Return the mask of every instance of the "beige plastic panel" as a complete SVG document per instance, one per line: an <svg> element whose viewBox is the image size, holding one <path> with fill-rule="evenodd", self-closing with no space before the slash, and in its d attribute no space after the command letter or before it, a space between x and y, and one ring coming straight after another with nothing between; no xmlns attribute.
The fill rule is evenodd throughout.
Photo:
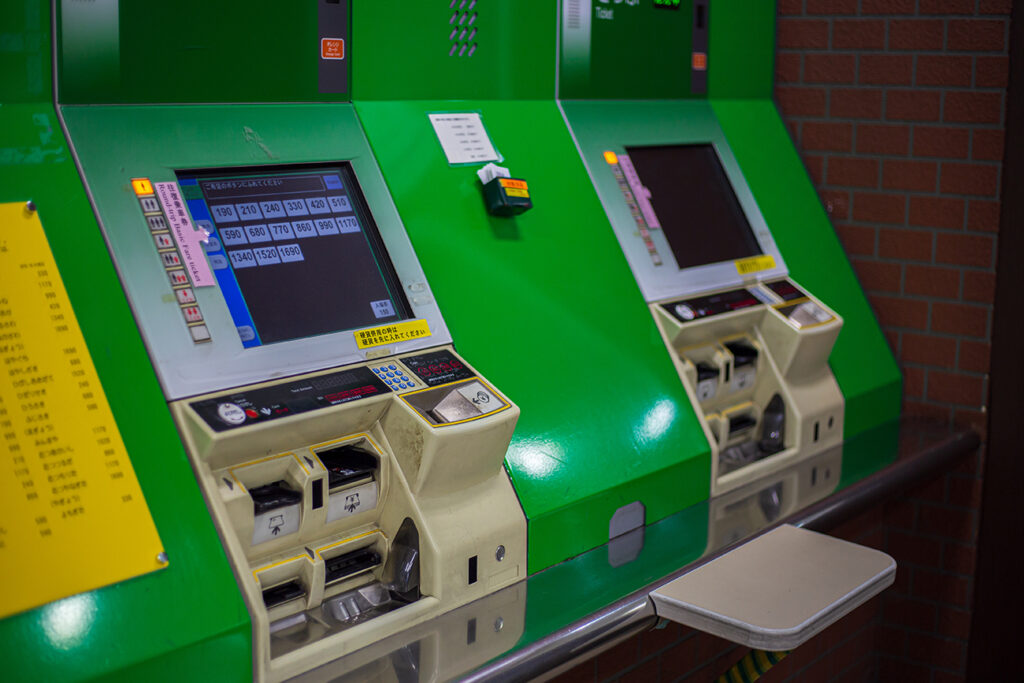
<svg viewBox="0 0 1024 683"><path fill-rule="evenodd" d="M842 325L842 319L818 300L811 297L807 300L758 306L683 323L665 311L659 302L649 306L697 415L701 421L712 452L711 495L719 495L841 444L843 431L844 399L828 363L828 358ZM720 466L721 450L761 438L763 410L776 392L781 395L786 407L784 450L726 473ZM725 343L743 340L759 351L754 378L737 376L732 355ZM816 306L826 320L820 323L798 326L782 313L802 303ZM696 364L704 361L719 371L715 392L709 392L709 383L698 382ZM729 417L748 416L754 421L752 427L729 436ZM767 288L761 287L764 296L774 296Z"/></svg>
<svg viewBox="0 0 1024 683"><path fill-rule="evenodd" d="M438 425L393 393L221 432L214 432L187 404L210 396L194 397L171 405L209 507L253 618L255 675L260 682L284 680L526 578L526 520L502 464L520 409L482 378L478 378L503 408L457 424ZM396 534L405 519L412 519L419 534L420 600L339 631L307 616L334 595L385 581L384 573ZM295 531L281 534L254 533L255 515L249 489L281 480L302 494ZM380 463L373 477L330 491L327 473L316 452L346 444L357 444L376 455ZM325 586L326 562L337 556L366 549L378 552L381 564ZM261 591L296 580L305 592L303 597L266 609ZM329 516L332 495L346 496L360 489L367 505ZM288 647L272 658L271 626L288 632ZM313 482L322 482L323 506L313 509ZM477 580L469 584L469 560L476 556Z"/></svg>
<svg viewBox="0 0 1024 683"><path fill-rule="evenodd" d="M793 649L858 607L894 583L896 562L885 553L825 535L784 524L650 593L659 616L749 647L776 651Z"/></svg>

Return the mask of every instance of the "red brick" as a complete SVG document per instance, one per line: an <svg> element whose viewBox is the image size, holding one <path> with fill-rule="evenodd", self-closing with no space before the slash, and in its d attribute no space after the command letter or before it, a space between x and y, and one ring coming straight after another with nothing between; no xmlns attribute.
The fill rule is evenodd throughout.
<svg viewBox="0 0 1024 683"><path fill-rule="evenodd" d="M886 624L911 628L926 631L934 630L937 619L937 610L935 606L924 601L907 598L894 598L886 601L884 608L884 620ZM890 547L886 550L895 557L900 571L909 571L902 566L906 558L902 557L898 550ZM915 538L919 541L924 540L934 544L936 548L940 548L940 543L932 539L924 539L908 534L902 534L906 538ZM934 564L938 564L938 557Z"/></svg>
<svg viewBox="0 0 1024 683"><path fill-rule="evenodd" d="M933 669L933 676L930 683L966 683L966 679L964 675L960 673L956 673L939 669Z"/></svg>
<svg viewBox="0 0 1024 683"><path fill-rule="evenodd" d="M999 166L992 164L983 164L948 162L943 162L941 173L940 189L942 193L977 195L994 197L998 194Z"/></svg>
<svg viewBox="0 0 1024 683"><path fill-rule="evenodd" d="M780 15L802 15L803 11L803 0L778 0L777 5L777 13Z"/></svg>
<svg viewBox="0 0 1024 683"><path fill-rule="evenodd" d="M928 317L928 302L880 295L869 295L870 300L881 324L887 327L904 327L924 330L926 328ZM915 396L920 395L920 391L912 393L912 379L923 379L923 370L919 377L912 377L911 368L907 367L905 373L905 391L908 396Z"/></svg>
<svg viewBox="0 0 1024 683"><path fill-rule="evenodd" d="M596 679L596 664L594 659L589 659L560 674L554 680L558 683L593 683Z"/></svg>
<svg viewBox="0 0 1024 683"><path fill-rule="evenodd" d="M833 88L829 100L829 111L831 116L839 118L878 119L882 117L882 91L878 89L846 88Z"/></svg>
<svg viewBox="0 0 1024 683"><path fill-rule="evenodd" d="M963 426L972 429L978 433L982 441L986 441L987 425L988 415L984 406L977 410L968 409L960 407L956 408L954 412L953 423L959 426ZM990 399L986 396L986 403L990 403Z"/></svg>
<svg viewBox="0 0 1024 683"><path fill-rule="evenodd" d="M827 183L831 185L875 188L878 184L879 168L878 162L870 159L858 158L830 157L828 161L827 172Z"/></svg>
<svg viewBox="0 0 1024 683"><path fill-rule="evenodd" d="M940 367L951 367L955 364L956 352L956 340L949 338L905 332L903 335L901 360Z"/></svg>
<svg viewBox="0 0 1024 683"><path fill-rule="evenodd" d="M859 72L858 81L863 84L911 85L913 76L913 57L909 55L876 55L868 54L859 56Z"/></svg>
<svg viewBox="0 0 1024 683"><path fill-rule="evenodd" d="M978 479L950 476L948 478L949 492L948 501L950 505L953 505L976 510L980 507L982 492L982 482ZM949 545L946 550L953 546Z"/></svg>
<svg viewBox="0 0 1024 683"><path fill-rule="evenodd" d="M822 185L824 176L824 157L817 155L803 154L803 160L813 184L817 187Z"/></svg>
<svg viewBox="0 0 1024 683"><path fill-rule="evenodd" d="M695 636L691 635L661 654L659 658L662 664L662 674L669 679L674 679L692 670L697 665L697 648L699 639Z"/></svg>
<svg viewBox="0 0 1024 683"><path fill-rule="evenodd" d="M983 399L984 381L982 377L941 371L931 371L928 375L927 386L927 397L932 401L973 406L982 405Z"/></svg>
<svg viewBox="0 0 1024 683"><path fill-rule="evenodd" d="M884 656L879 658L877 680L898 682L922 682L931 680L931 667L924 665Z"/></svg>
<svg viewBox="0 0 1024 683"><path fill-rule="evenodd" d="M853 83L856 79L856 59L854 55L848 54L822 53L807 53L804 58L804 71L803 80L808 83Z"/></svg>
<svg viewBox="0 0 1024 683"><path fill-rule="evenodd" d="M940 93L931 91L911 90L889 90L886 96L886 118L890 120L931 121L938 121L941 105Z"/></svg>
<svg viewBox="0 0 1024 683"><path fill-rule="evenodd" d="M832 49L885 49L885 22L881 20L846 20L838 19L833 22Z"/></svg>
<svg viewBox="0 0 1024 683"><path fill-rule="evenodd" d="M803 124L801 142L803 149L810 150L835 151L850 151L852 147L852 124L831 122L816 122L808 121Z"/></svg>
<svg viewBox="0 0 1024 683"><path fill-rule="evenodd" d="M819 191L819 195L826 210L831 219L836 220L842 220L848 218L849 208L849 193L844 191L835 190Z"/></svg>
<svg viewBox="0 0 1024 683"><path fill-rule="evenodd" d="M914 191L931 192L935 191L938 172L938 165L933 162L928 162L904 160L886 160L883 165L883 176L882 185L884 189L896 189Z"/></svg>
<svg viewBox="0 0 1024 683"><path fill-rule="evenodd" d="M799 82L801 70L801 56L797 53L789 53L781 52L776 54L775 71L776 69L776 82L780 83L793 82Z"/></svg>
<svg viewBox="0 0 1024 683"><path fill-rule="evenodd" d="M905 125L863 124L858 124L856 131L856 152L864 154L906 155L909 151L910 127Z"/></svg>
<svg viewBox="0 0 1024 683"><path fill-rule="evenodd" d="M1005 140L1004 132L1001 130L989 130L977 129L972 132L973 139L972 150L972 158L976 160L999 161L1003 161Z"/></svg>
<svg viewBox="0 0 1024 683"><path fill-rule="evenodd" d="M881 653L896 656L902 656L905 649L906 631L900 628L896 628L883 621L877 629L876 647Z"/></svg>
<svg viewBox="0 0 1024 683"><path fill-rule="evenodd" d="M856 220L861 221L898 224L904 222L906 201L905 195L858 192L854 194L853 211L853 216Z"/></svg>
<svg viewBox="0 0 1024 683"><path fill-rule="evenodd" d="M948 122L971 123L1001 123L1003 110L1003 96L1001 92L958 92L954 91L946 93L946 100L943 120Z"/></svg>
<svg viewBox="0 0 1024 683"><path fill-rule="evenodd" d="M971 86L973 66L971 57L962 55L919 55L917 61L915 84L919 86Z"/></svg>
<svg viewBox="0 0 1024 683"><path fill-rule="evenodd" d="M971 543L974 537L974 514L970 511L923 503L919 508L921 515L918 520L918 528L924 533L950 541L961 543ZM938 572L931 570L926 570L914 574L914 580L923 577L942 583L935 576ZM938 600L938 595L933 597Z"/></svg>
<svg viewBox="0 0 1024 683"><path fill-rule="evenodd" d="M912 594L918 597L948 603L954 606L966 606L968 594L967 586L968 582L965 578L919 568L914 569ZM925 515L921 514L923 520Z"/></svg>
<svg viewBox="0 0 1024 683"><path fill-rule="evenodd" d="M790 48L797 49L827 49L829 42L829 25L827 20L817 20L780 18L777 24L777 34L776 38L777 48L782 49Z"/></svg>
<svg viewBox="0 0 1024 683"><path fill-rule="evenodd" d="M993 248L993 238L985 235L980 235L956 233L939 233L936 237L936 262L981 267L988 267L992 264Z"/></svg>
<svg viewBox="0 0 1024 683"><path fill-rule="evenodd" d="M952 411L950 407L904 400L902 412L904 416L924 418L938 422L949 422Z"/></svg>
<svg viewBox="0 0 1024 683"><path fill-rule="evenodd" d="M968 212L968 221L967 226L969 230L989 232L997 232L999 228L1000 216L1000 205L998 201L990 201L973 199L969 201Z"/></svg>
<svg viewBox="0 0 1024 683"><path fill-rule="evenodd" d="M906 563L934 567L940 564L942 556L942 542L932 538L927 538L917 534L891 529L888 532L888 544L886 549L897 561L898 566ZM924 630L934 628L934 612L930 611L931 619L924 619L916 618L912 621L900 621L902 625L918 628ZM906 610L920 617L922 612L921 605L907 605Z"/></svg>
<svg viewBox="0 0 1024 683"><path fill-rule="evenodd" d="M845 251L850 255L873 255L875 252L875 248L877 229L873 227L850 225L837 225L836 230Z"/></svg>
<svg viewBox="0 0 1024 683"><path fill-rule="evenodd" d="M660 673L660 663L658 658L652 658L642 664L632 669L616 680L620 683L649 683L650 681L657 680Z"/></svg>
<svg viewBox="0 0 1024 683"><path fill-rule="evenodd" d="M963 300L968 301L986 303L994 303L994 298L996 277L994 272L965 271L964 275L963 292Z"/></svg>
<svg viewBox="0 0 1024 683"><path fill-rule="evenodd" d="M1005 47L1005 38L1007 21L999 19L960 19L949 21L948 26L947 49L952 50L987 51L1002 51Z"/></svg>
<svg viewBox="0 0 1024 683"><path fill-rule="evenodd" d="M887 263L861 259L853 259L852 264L863 287L869 291L898 292L900 285L900 265L893 263Z"/></svg>
<svg viewBox="0 0 1024 683"><path fill-rule="evenodd" d="M900 498L885 504L884 510L886 526L911 531L916 530L917 507L915 503L905 498ZM921 375L918 393L923 385L923 370L916 369ZM909 371L913 368L904 368L905 376L909 376ZM909 379L905 379L905 386L910 384Z"/></svg>
<svg viewBox="0 0 1024 683"><path fill-rule="evenodd" d="M963 128L941 127L919 125L914 127L913 138L913 152L915 156L947 158L967 158L969 147L969 131Z"/></svg>
<svg viewBox="0 0 1024 683"><path fill-rule="evenodd" d="M787 116L825 116L826 110L827 93L823 88L791 87L776 87L775 92L776 99L783 114Z"/></svg>
<svg viewBox="0 0 1024 683"><path fill-rule="evenodd" d="M937 632L952 637L966 640L970 634L971 611L967 610L959 609L943 606L938 608L938 625Z"/></svg>
<svg viewBox="0 0 1024 683"><path fill-rule="evenodd" d="M920 0L919 11L922 14L974 14L974 0Z"/></svg>
<svg viewBox="0 0 1024 683"><path fill-rule="evenodd" d="M901 14L913 14L915 11L915 0L862 0L861 14L880 14L884 15Z"/></svg>
<svg viewBox="0 0 1024 683"><path fill-rule="evenodd" d="M932 306L931 330L937 332L965 335L975 337L985 337L987 332L988 312L986 308L973 305L936 302Z"/></svg>
<svg viewBox="0 0 1024 683"><path fill-rule="evenodd" d="M956 229L963 229L964 221L966 203L964 199L936 196L910 196L908 224L917 226Z"/></svg>
<svg viewBox="0 0 1024 683"><path fill-rule="evenodd" d="M959 671L965 662L964 652L965 648L963 643L956 641L937 637L929 634L917 633L908 633L907 654L909 658L931 665Z"/></svg>
<svg viewBox="0 0 1024 683"><path fill-rule="evenodd" d="M806 7L806 13L810 15L857 14L857 0L807 0Z"/></svg>
<svg viewBox="0 0 1024 683"><path fill-rule="evenodd" d="M893 50L942 50L944 41L944 22L940 20L902 19L889 21L889 48Z"/></svg>
<svg viewBox="0 0 1024 683"><path fill-rule="evenodd" d="M947 298L958 298L960 290L960 271L956 269L939 267L912 265L907 264L904 287L905 293L925 296Z"/></svg>
<svg viewBox="0 0 1024 683"><path fill-rule="evenodd" d="M885 258L924 261L931 261L933 250L933 234L929 231L909 229L896 229L882 228L879 235L879 255Z"/></svg>
<svg viewBox="0 0 1024 683"><path fill-rule="evenodd" d="M991 14L1010 15L1011 12L1012 0L981 0L979 4L979 14Z"/></svg>
<svg viewBox="0 0 1024 683"><path fill-rule="evenodd" d="M959 369L972 372L987 373L990 368L990 344L986 342L980 342L965 340L960 341Z"/></svg>
<svg viewBox="0 0 1024 683"><path fill-rule="evenodd" d="M1008 81L1009 59L1003 56L978 56L976 60L975 73L975 87L981 87L1006 88Z"/></svg>
<svg viewBox="0 0 1024 683"><path fill-rule="evenodd" d="M623 671L636 662L638 658L639 647L638 638L631 638L603 652L596 657L598 678L603 680Z"/></svg>

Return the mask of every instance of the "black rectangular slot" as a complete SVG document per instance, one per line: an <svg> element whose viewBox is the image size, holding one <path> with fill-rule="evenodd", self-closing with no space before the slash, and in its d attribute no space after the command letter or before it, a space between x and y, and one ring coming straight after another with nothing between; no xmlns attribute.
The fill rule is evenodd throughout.
<svg viewBox="0 0 1024 683"><path fill-rule="evenodd" d="M372 476L378 465L377 456L361 448L355 444L346 444L341 446L318 452L317 455L328 471L329 483L329 490Z"/></svg>
<svg viewBox="0 0 1024 683"><path fill-rule="evenodd" d="M306 596L306 591L297 579L263 590L262 596L265 606L269 609L279 605Z"/></svg>
<svg viewBox="0 0 1024 683"><path fill-rule="evenodd" d="M700 30L704 29L705 19L705 6L697 4L696 8L696 18L695 22L696 26L696 29Z"/></svg>
<svg viewBox="0 0 1024 683"><path fill-rule="evenodd" d="M468 584L472 584L476 583L478 577L477 576L478 556L471 556L468 561Z"/></svg>
<svg viewBox="0 0 1024 683"><path fill-rule="evenodd" d="M725 344L734 357L734 364L736 368L742 367L755 364L759 355L757 349L745 342L738 341L736 342L729 342Z"/></svg>
<svg viewBox="0 0 1024 683"><path fill-rule="evenodd" d="M286 481L280 480L262 486L251 488L249 492L254 504L254 513L258 515L282 507L293 505L301 502L302 494L290 488Z"/></svg>
<svg viewBox="0 0 1024 683"><path fill-rule="evenodd" d="M320 509L323 505L323 479L317 479L312 482L312 509Z"/></svg>
<svg viewBox="0 0 1024 683"><path fill-rule="evenodd" d="M377 566L381 563L381 555L372 548L365 548L325 560L325 583L330 584Z"/></svg>
<svg viewBox="0 0 1024 683"><path fill-rule="evenodd" d="M813 441L815 442L819 440L820 424L819 422L815 422L814 426L813 435Z"/></svg>
<svg viewBox="0 0 1024 683"><path fill-rule="evenodd" d="M751 428L755 426L756 422L755 418L749 414L743 414L729 419L729 432L730 436L734 434Z"/></svg>
<svg viewBox="0 0 1024 683"><path fill-rule="evenodd" d="M466 639L467 645L475 644L476 640L477 622L476 618L470 618L467 623L467 635Z"/></svg>

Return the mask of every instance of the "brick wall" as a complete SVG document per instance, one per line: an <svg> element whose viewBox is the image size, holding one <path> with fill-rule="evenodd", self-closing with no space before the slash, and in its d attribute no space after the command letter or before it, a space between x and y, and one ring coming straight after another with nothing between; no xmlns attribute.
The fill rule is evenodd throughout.
<svg viewBox="0 0 1024 683"><path fill-rule="evenodd" d="M991 331L1007 74L1010 0L778 0L776 98L783 116L904 373L904 413L968 424L984 434ZM891 553L900 565L894 587L803 646L761 679L764 683L835 681L963 681L967 654L981 484L980 456L975 456L905 498L854 520L835 534ZM674 626L639 635L560 676L559 681L713 681L745 652L725 641Z"/></svg>

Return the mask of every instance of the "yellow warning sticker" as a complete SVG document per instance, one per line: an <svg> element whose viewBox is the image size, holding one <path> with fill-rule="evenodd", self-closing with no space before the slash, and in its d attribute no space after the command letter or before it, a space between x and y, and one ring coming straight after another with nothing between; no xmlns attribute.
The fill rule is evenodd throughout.
<svg viewBox="0 0 1024 683"><path fill-rule="evenodd" d="M510 188L506 188L505 192L507 196L526 198L529 198L529 193L526 189Z"/></svg>
<svg viewBox="0 0 1024 683"><path fill-rule="evenodd" d="M431 335L427 321L422 319L396 323L355 331L354 335L358 348L362 349L387 344L411 340L426 337Z"/></svg>
<svg viewBox="0 0 1024 683"><path fill-rule="evenodd" d="M3 275L0 303L0 440L4 445L0 452L0 618L73 595L118 582L167 566L161 559L163 548L51 252L37 212L28 210L24 203L0 204L0 271Z"/></svg>
<svg viewBox="0 0 1024 683"><path fill-rule="evenodd" d="M735 261L735 265L740 275L745 275L766 270L771 270L777 266L772 255L761 255Z"/></svg>

